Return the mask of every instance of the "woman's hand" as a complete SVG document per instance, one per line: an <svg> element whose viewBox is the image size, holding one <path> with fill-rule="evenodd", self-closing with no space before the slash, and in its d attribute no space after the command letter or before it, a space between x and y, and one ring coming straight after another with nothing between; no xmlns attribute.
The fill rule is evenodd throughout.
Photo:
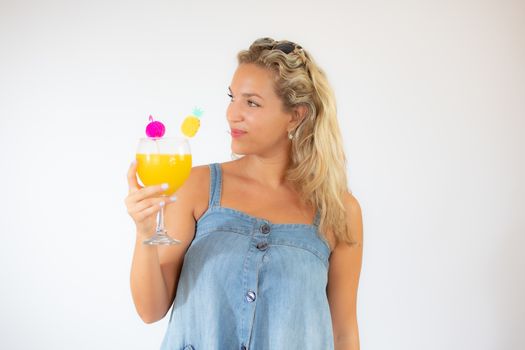
<svg viewBox="0 0 525 350"><path fill-rule="evenodd" d="M165 203L166 198L160 196L161 194L166 188L161 185L149 186L143 187L138 184L136 176L137 163L135 162L130 165L127 175L129 189L129 193L125 200L127 211L134 221L136 225L136 231L139 238L149 238L155 232L157 223L156 215L161 208Z"/></svg>

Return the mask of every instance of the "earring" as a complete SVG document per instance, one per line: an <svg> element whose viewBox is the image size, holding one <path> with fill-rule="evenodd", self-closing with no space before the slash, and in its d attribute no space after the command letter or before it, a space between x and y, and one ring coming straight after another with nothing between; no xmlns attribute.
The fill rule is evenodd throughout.
<svg viewBox="0 0 525 350"><path fill-rule="evenodd" d="M291 141L293 139L294 135L290 132L288 132L288 137Z"/></svg>

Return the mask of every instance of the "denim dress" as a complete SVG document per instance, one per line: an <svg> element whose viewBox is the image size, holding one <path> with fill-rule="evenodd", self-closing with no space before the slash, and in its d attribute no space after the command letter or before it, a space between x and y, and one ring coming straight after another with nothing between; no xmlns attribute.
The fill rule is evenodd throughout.
<svg viewBox="0 0 525 350"><path fill-rule="evenodd" d="M238 210L220 206L222 180L221 165L213 162L210 166L210 196L208 210L197 220L195 236L186 252L167 329L160 350L266 350L270 349L327 350L333 349L333 336L331 316L326 291L330 251L327 241L318 234L319 216L318 210L313 224L277 224L263 218L253 216Z"/></svg>

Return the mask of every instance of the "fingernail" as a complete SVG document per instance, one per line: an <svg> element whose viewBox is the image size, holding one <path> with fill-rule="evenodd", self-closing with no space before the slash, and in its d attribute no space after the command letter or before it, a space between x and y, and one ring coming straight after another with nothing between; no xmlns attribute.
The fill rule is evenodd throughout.
<svg viewBox="0 0 525 350"><path fill-rule="evenodd" d="M162 189L164 190L168 189L169 185L167 183L163 183L161 186Z"/></svg>
<svg viewBox="0 0 525 350"><path fill-rule="evenodd" d="M134 159L131 163L131 166L135 165L137 162L136 158L135 161Z"/></svg>
<svg viewBox="0 0 525 350"><path fill-rule="evenodd" d="M162 201L158 204L162 207L166 204L164 203L166 202Z"/></svg>
<svg viewBox="0 0 525 350"><path fill-rule="evenodd" d="M177 197L175 196L173 196L171 197L170 198L171 201L176 201L177 199Z"/></svg>

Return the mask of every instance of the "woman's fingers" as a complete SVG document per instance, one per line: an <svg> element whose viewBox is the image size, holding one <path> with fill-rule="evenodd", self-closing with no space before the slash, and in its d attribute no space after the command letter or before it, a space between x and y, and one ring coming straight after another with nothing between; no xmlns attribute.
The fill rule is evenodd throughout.
<svg viewBox="0 0 525 350"><path fill-rule="evenodd" d="M143 188L144 187L140 186L137 180L136 174L137 166L137 161L135 160L136 161L132 162L128 170L127 176L129 191L130 194L135 192Z"/></svg>
<svg viewBox="0 0 525 350"><path fill-rule="evenodd" d="M133 200L138 201L151 196L155 194L159 193L167 189L164 185L160 185L148 186L144 187L139 184L137 180L136 172L137 168L137 163L135 161L130 164L127 175L129 194L130 199Z"/></svg>
<svg viewBox="0 0 525 350"><path fill-rule="evenodd" d="M144 209L140 210L135 214L134 215L137 220L137 221L141 221L148 217L149 216L158 212L162 207L163 206L159 204L161 203L165 203L162 201L157 201L159 202L152 204L154 205L146 206Z"/></svg>
<svg viewBox="0 0 525 350"><path fill-rule="evenodd" d="M128 196L128 200L133 203L139 202L151 197L160 196L161 194L166 188L161 185L151 185L153 186L148 186L140 188L140 189L133 192Z"/></svg>
<svg viewBox="0 0 525 350"><path fill-rule="evenodd" d="M132 209L132 213L136 213L138 214L143 211L151 207L155 207L159 208L161 207L160 203L162 202L166 203L166 199L164 198L151 198L149 199L145 199L136 203L133 207Z"/></svg>
<svg viewBox="0 0 525 350"><path fill-rule="evenodd" d="M177 200L175 196L168 198L161 196L164 191L168 189L167 184L163 185L143 186L139 185L137 177L137 163L133 162L128 169L127 178L129 193L125 199L125 203L128 213L136 223L138 232L150 232L155 229L156 221L155 216L162 207L168 203Z"/></svg>

